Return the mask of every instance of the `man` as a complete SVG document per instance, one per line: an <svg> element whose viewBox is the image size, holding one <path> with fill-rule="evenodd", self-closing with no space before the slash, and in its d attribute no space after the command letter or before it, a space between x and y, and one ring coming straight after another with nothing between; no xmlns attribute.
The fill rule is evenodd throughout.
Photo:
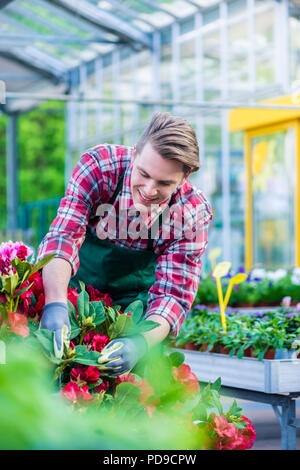
<svg viewBox="0 0 300 470"><path fill-rule="evenodd" d="M200 168L198 143L194 130L185 120L166 113L156 113L134 148L115 145L101 145L88 150L81 158L74 170L56 217L39 247L38 258L56 252L56 257L43 268L43 281L45 293L45 305L40 327L55 331L56 354L61 356L63 349L63 330L70 327L67 303L67 290L70 280L81 281L111 295L116 304L126 306L135 299L141 299L145 307L144 318L149 317L159 325L152 330L134 337L119 338L109 343L105 349L105 361L103 367L108 375L115 376L131 370L148 349L164 340L168 335L176 337L187 312L190 308L197 292L201 267L200 259L207 246L208 225L212 217L210 205L201 191L194 187L188 179L189 175ZM165 222L164 217L171 208L173 216ZM179 223L183 216L184 224Z"/></svg>

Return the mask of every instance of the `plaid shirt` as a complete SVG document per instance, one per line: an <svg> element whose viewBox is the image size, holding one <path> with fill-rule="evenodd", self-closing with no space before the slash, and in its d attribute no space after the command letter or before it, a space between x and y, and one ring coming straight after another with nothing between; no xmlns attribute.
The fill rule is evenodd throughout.
<svg viewBox="0 0 300 470"><path fill-rule="evenodd" d="M79 266L79 250L84 240L87 227L100 238L103 231L103 218L97 217L97 210L101 204L108 203L116 188L120 176L124 174L123 187L113 204L118 220L120 212L126 214L128 231L125 236L117 229L116 236L111 242L135 250L147 250L147 238L141 236L137 238L130 238L130 224L135 221L138 214L132 215L130 209L134 208L130 186L132 168L131 159L133 148L115 145L101 145L88 150L80 159L74 170L65 194L61 201L56 217L38 249L38 260L49 254L56 253L57 257L67 260L72 266L72 276L76 274ZM172 207L183 208L189 204L189 222L193 231L197 231L197 240L192 240L184 235L179 237L174 236L175 227L174 223L169 223L170 236L166 239L162 237L162 226L153 239L153 249L158 258L156 268L156 280L149 290L149 299L145 317L158 313L170 323L172 337L177 336L182 323L194 300L199 283L201 267L201 256L206 248L209 222L212 218L212 210L203 193L187 181L171 195L170 199L159 206L156 216L171 202ZM144 222L150 227L155 220L155 216Z"/></svg>

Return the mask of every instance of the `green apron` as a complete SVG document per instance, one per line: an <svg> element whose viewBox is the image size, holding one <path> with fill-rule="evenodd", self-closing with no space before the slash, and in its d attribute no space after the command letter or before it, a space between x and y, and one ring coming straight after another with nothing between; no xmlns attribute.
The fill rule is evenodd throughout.
<svg viewBox="0 0 300 470"><path fill-rule="evenodd" d="M147 250L135 250L119 246L108 240L102 240L87 230L86 237L80 249L79 254L80 266L75 276L71 279L70 284L73 287L79 287L79 280L83 281L85 285L90 285L101 292L110 294L113 300L113 303L125 308L133 301L139 299L143 301L145 313L147 306L148 292L155 280L155 273L158 255L153 252L153 239L148 236L148 245ZM121 189L124 175L122 175L118 182L115 192L109 202L111 204L113 203ZM155 222L157 231L162 222L162 213Z"/></svg>

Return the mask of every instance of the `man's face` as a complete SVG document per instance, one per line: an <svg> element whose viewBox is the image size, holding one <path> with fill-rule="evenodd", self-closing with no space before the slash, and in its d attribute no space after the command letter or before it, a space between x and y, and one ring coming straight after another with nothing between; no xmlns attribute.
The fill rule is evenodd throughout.
<svg viewBox="0 0 300 470"><path fill-rule="evenodd" d="M177 187L184 182L188 175L184 175L182 163L174 160L169 160L162 157L155 150L148 141L139 155L134 154L133 161L133 166L131 178L131 190L134 204L136 209L142 212L149 211L152 205L160 204L168 200Z"/></svg>

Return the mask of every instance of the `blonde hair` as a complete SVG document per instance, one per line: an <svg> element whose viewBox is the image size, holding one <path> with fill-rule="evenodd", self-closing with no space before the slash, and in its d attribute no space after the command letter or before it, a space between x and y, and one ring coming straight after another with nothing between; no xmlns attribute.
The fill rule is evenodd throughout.
<svg viewBox="0 0 300 470"><path fill-rule="evenodd" d="M158 112L153 115L151 120L136 144L136 150L137 154L141 153L147 142L150 142L153 147L163 158L176 160L182 163L184 173L193 172L197 171L200 167L199 149L196 135L194 130L188 122L182 118L173 116L169 113L160 113Z"/></svg>

